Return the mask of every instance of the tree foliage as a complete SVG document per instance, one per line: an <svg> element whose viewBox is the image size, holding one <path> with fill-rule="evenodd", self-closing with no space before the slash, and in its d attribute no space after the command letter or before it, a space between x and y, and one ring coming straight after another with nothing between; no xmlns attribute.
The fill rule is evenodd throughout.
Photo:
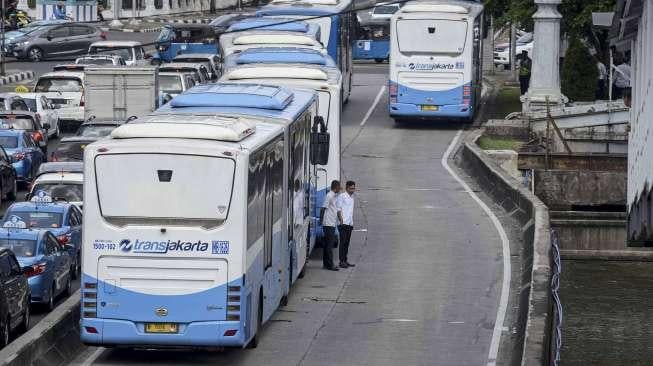
<svg viewBox="0 0 653 366"><path fill-rule="evenodd" d="M567 96L571 101L593 101L597 84L598 72L596 62L589 52L587 48L579 38L573 38L565 55L561 76L561 87L563 94Z"/></svg>

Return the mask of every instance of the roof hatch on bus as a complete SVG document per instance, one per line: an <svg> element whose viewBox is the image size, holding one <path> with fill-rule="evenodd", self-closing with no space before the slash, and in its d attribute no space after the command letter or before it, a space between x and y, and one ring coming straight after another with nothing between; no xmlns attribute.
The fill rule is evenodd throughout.
<svg viewBox="0 0 653 366"><path fill-rule="evenodd" d="M245 67L235 69L228 73L227 78L231 80L255 79L264 78L290 78L316 80L328 80L328 76L327 73L320 69L304 67L296 67L284 65L283 66L273 67L269 66Z"/></svg>
<svg viewBox="0 0 653 366"><path fill-rule="evenodd" d="M178 138L214 140L236 142L241 141L248 136L254 133L256 129L254 122L237 117L217 116L198 116L192 118L188 115L160 114L162 115L154 115L139 119L138 122L129 123L121 126L112 131L111 137L119 139L134 138Z"/></svg>
<svg viewBox="0 0 653 366"><path fill-rule="evenodd" d="M241 65L245 64L266 63L298 63L320 65L326 65L327 61L326 56L319 51L311 49L291 48L258 48L254 49L248 49L239 54L236 60L236 63Z"/></svg>
<svg viewBox="0 0 653 366"><path fill-rule="evenodd" d="M309 29L309 24L303 21L281 18L250 18L234 24L229 27L227 31L229 32L242 31L253 29L258 29L280 31L307 33Z"/></svg>
<svg viewBox="0 0 653 366"><path fill-rule="evenodd" d="M235 38L233 42L234 45L245 45L268 44L293 44L311 46L317 46L321 44L312 37L305 35L283 34L265 33L261 33L257 34L243 35Z"/></svg>
<svg viewBox="0 0 653 366"><path fill-rule="evenodd" d="M446 13L467 14L469 13L469 9L467 7L456 5L441 4L427 3L418 3L409 3L404 6L401 10L402 13L430 12Z"/></svg>
<svg viewBox="0 0 653 366"><path fill-rule="evenodd" d="M195 87L176 97L170 103L171 108L198 107L230 107L255 108L277 110L283 110L290 104L294 97L293 93L289 89L280 87L248 84L208 84Z"/></svg>

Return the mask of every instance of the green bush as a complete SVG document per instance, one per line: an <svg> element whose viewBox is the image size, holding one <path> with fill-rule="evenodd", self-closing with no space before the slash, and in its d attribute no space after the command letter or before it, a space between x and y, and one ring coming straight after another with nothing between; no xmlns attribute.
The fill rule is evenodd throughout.
<svg viewBox="0 0 653 366"><path fill-rule="evenodd" d="M586 46L578 39L573 39L570 44L565 56L562 70L561 81L562 92L572 101L593 101L595 97L595 92L597 85L598 72L596 62L589 52Z"/></svg>

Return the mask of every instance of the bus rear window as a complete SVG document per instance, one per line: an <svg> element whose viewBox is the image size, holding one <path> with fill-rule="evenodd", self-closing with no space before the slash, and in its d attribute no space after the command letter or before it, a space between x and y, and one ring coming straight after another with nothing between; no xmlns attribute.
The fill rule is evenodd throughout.
<svg viewBox="0 0 653 366"><path fill-rule="evenodd" d="M403 53L432 54L459 54L464 51L467 32L467 22L463 20L421 19L397 20L397 39L399 51Z"/></svg>
<svg viewBox="0 0 653 366"><path fill-rule="evenodd" d="M102 215L109 221L122 226L129 224L166 224L170 225L214 227L226 220L230 204L234 175L235 163L232 159L208 156L154 153L135 153L133 154L110 154L97 156L95 160L97 195Z"/></svg>

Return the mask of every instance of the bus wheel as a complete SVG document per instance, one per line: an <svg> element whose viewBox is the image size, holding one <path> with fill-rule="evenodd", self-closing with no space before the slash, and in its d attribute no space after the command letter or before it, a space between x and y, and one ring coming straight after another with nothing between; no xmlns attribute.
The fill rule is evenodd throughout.
<svg viewBox="0 0 653 366"><path fill-rule="evenodd" d="M262 328L263 308L262 304L263 298L262 289L259 295L257 318L257 325L255 334L247 345L246 347L250 349L252 349L257 348L259 340L260 334Z"/></svg>
<svg viewBox="0 0 653 366"><path fill-rule="evenodd" d="M284 307L288 305L288 297L289 296L286 295L282 296L282 297L280 301L280 306L283 306Z"/></svg>
<svg viewBox="0 0 653 366"><path fill-rule="evenodd" d="M299 273L298 276L298 278L303 278L305 276L306 266L306 264Z"/></svg>
<svg viewBox="0 0 653 366"><path fill-rule="evenodd" d="M376 58L373 60L377 63L383 63L385 60L386 59L380 58Z"/></svg>

